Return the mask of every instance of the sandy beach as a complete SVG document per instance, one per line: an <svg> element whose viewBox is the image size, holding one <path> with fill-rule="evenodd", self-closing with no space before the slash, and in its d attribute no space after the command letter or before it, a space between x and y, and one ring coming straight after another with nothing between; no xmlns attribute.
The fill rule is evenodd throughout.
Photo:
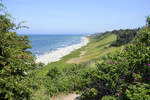
<svg viewBox="0 0 150 100"><path fill-rule="evenodd" d="M69 46L62 48L60 48L56 50L45 54L38 57L37 56L36 63L39 63L40 62L45 64L46 65L49 63L59 61L63 56L67 55L73 51L78 49L88 44L89 43L89 39L86 37L82 37L82 39L80 43Z"/></svg>

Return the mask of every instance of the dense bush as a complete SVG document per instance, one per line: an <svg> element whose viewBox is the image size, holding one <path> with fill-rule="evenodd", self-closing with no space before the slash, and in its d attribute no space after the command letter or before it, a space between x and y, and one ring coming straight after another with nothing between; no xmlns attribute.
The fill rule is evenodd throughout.
<svg viewBox="0 0 150 100"><path fill-rule="evenodd" d="M96 33L91 36L91 37L99 40L105 38L107 35L112 34L116 34L117 36L117 38L115 42L110 45L113 46L119 46L132 42L136 36L137 33L140 28L136 29L126 29L122 30L124 29L109 31L107 31L103 33Z"/></svg>
<svg viewBox="0 0 150 100"><path fill-rule="evenodd" d="M117 99L122 100L149 100L150 98L150 72L150 27L148 26L147 28L147 26L141 29L140 29L136 38L134 44L128 44L125 48L125 49L119 52L114 55L110 55L105 58L104 62L101 64L97 64L97 66L99 70L98 74L93 77L89 87L90 88L97 90L97 95L93 97L92 95L91 97L89 93L83 92L82 96L86 95L86 96L82 98L90 97L91 99L92 100L113 100Z"/></svg>
<svg viewBox="0 0 150 100"><path fill-rule="evenodd" d="M124 30L116 30L111 32L117 35L117 39L113 44L112 42L111 46L119 46L129 43L134 40L135 36L136 38L137 31L140 29L128 29Z"/></svg>
<svg viewBox="0 0 150 100"><path fill-rule="evenodd" d="M0 9L1 13L0 11L0 99L3 100L17 100L22 99L20 100L27 98L25 99L29 99L30 95L30 88L29 88L24 80L25 80L29 70L35 65L33 57L31 56L31 52L25 50L32 47L28 44L29 42L28 37L26 36L18 36L15 31L19 27L12 22L10 16L4 12L1 12L4 10ZM2 5L1 3L0 5Z"/></svg>
<svg viewBox="0 0 150 100"><path fill-rule="evenodd" d="M52 79L57 79L61 74L61 70L57 67L52 67L54 68L50 68L52 69L48 71L50 72L47 73L47 77L48 76Z"/></svg>
<svg viewBox="0 0 150 100"><path fill-rule="evenodd" d="M98 99L96 98L98 91L94 88L88 88L85 92L84 90L84 94L81 95L80 99L85 100L89 100Z"/></svg>
<svg viewBox="0 0 150 100"><path fill-rule="evenodd" d="M73 65L71 65L62 69L54 66L54 67L49 70L47 74L47 81L46 79L44 83L43 81L44 86L46 87L47 91L46 93L50 95L51 96L57 95L57 94L62 92L66 93L74 91L80 91L85 89L91 81L91 75L94 73L96 73L96 69L91 68L87 68L84 64L75 65L77 64Z"/></svg>
<svg viewBox="0 0 150 100"><path fill-rule="evenodd" d="M110 96L105 96L101 99L104 100L118 100L114 97Z"/></svg>

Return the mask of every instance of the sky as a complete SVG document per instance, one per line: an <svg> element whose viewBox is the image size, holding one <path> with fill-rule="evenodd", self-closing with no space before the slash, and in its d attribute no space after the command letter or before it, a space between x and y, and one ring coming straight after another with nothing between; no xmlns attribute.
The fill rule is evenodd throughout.
<svg viewBox="0 0 150 100"><path fill-rule="evenodd" d="M3 0L3 4L7 7L8 12L15 18L16 18L15 22L17 23L21 21L26 21L25 25L26 25L30 27L30 29L23 29L19 31L21 33L26 34L24 33L37 34L68 34L95 33L99 32L110 31L116 29L136 28L141 27L145 25L146 16L150 15L150 0Z"/></svg>

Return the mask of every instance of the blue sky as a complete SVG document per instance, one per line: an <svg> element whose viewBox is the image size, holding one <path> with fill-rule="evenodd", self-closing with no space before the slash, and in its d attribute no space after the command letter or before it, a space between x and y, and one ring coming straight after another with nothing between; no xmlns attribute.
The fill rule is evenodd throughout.
<svg viewBox="0 0 150 100"><path fill-rule="evenodd" d="M145 25L145 16L146 16L150 15L150 0L3 0L4 5L6 6L9 12L12 16L16 18L16 22L19 22L24 20L28 22L24 25L26 25L30 27L30 29L24 29L20 31L21 33L40 34L47 34L68 33L68 34L72 33L76 34L81 33L91 33L107 31L115 29L136 28Z"/></svg>

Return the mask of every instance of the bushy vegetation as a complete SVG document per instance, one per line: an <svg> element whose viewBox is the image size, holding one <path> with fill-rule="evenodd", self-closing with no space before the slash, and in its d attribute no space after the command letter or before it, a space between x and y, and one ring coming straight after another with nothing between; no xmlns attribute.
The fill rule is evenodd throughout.
<svg viewBox="0 0 150 100"><path fill-rule="evenodd" d="M2 4L0 4L0 68L0 100L23 100L27 99L40 100L49 100L51 96L59 95L57 94L62 93L70 93L76 91L81 94L80 100L150 100L150 17L147 17L147 25L140 29L133 29L119 30L109 31L99 34L92 35L90 38L91 42L87 46L75 51L68 55L64 57L60 61L49 64L45 66L41 63L37 64L34 63L34 59L31 55L31 52L27 51L31 47L27 36L17 36L16 30L22 26L17 25L12 21L10 16L6 13ZM68 60L74 58L78 58L80 64L74 64L77 62L68 63ZM114 46L122 46L123 49L114 53L114 51L119 48ZM84 55L80 55L81 51L86 51Z"/></svg>
<svg viewBox="0 0 150 100"><path fill-rule="evenodd" d="M135 39L137 32L141 29L139 28L137 29L124 29L109 31L107 31L103 33L97 33L91 36L92 38L101 39L106 37L111 34L113 34L117 35L117 37L116 41L115 41L110 45L113 46L120 46L124 45L128 43L130 43Z"/></svg>
<svg viewBox="0 0 150 100"><path fill-rule="evenodd" d="M81 97L81 99L86 100L119 100L149 100L150 98L150 71L150 29L149 25L145 27L141 29L140 29L138 33L134 43L126 45L124 49L124 50L121 51L113 55L109 55L107 56L102 64L97 64L98 72L98 74L93 77L92 78L92 82L89 86L89 88L85 89ZM91 93L94 94L94 98L93 95L91 97Z"/></svg>
<svg viewBox="0 0 150 100"><path fill-rule="evenodd" d="M123 29L119 30L116 30L112 31L112 33L117 35L117 39L113 44L112 42L111 46L119 46L129 43L133 42L133 40L134 40L136 36L138 31L140 28L138 29L129 29L121 30Z"/></svg>
<svg viewBox="0 0 150 100"><path fill-rule="evenodd" d="M37 99L35 100L39 99L35 97L38 95L39 97L38 91L41 92L42 89L44 89L44 94L40 93L41 97L43 99L41 96L45 96L47 95L47 99L49 99L48 95L49 96L55 96L61 93L70 93L74 91L78 91L79 92L85 89L91 81L91 76L92 74L97 72L96 68L94 68L90 67L85 64L66 64L58 62L50 64L52 66L50 67L46 66L43 68L36 70L32 73L30 73L30 81L32 82L32 86L34 90L32 93L33 93L33 99ZM46 71L47 67L49 70L48 69L46 73ZM63 66L64 64L64 68Z"/></svg>
<svg viewBox="0 0 150 100"><path fill-rule="evenodd" d="M28 37L26 36L18 36L15 31L20 27L20 25L18 26L11 21L11 17L6 13L4 12L4 8L2 4L0 4L1 7L0 12L1 10L0 19L0 99L3 100L18 100L29 99L30 95L30 89L27 85L26 81L25 81L28 71L35 65L33 57L31 56L31 52L25 50L32 47L28 44L29 42Z"/></svg>
<svg viewBox="0 0 150 100"><path fill-rule="evenodd" d="M52 79L51 82L53 84L45 84L47 89L47 93L48 93L52 96L58 93L62 92L66 92L66 93L78 90L81 90L86 87L88 82L90 82L90 77L87 77L94 72L96 72L96 70L92 68L86 68L86 66L82 65L74 65L76 66L71 66L73 67L63 69L63 71L62 72L58 70L58 68L55 69L55 70L57 69L57 72L59 72L55 78L53 76L53 80L50 74L51 73L53 73L53 69L49 71L47 75ZM52 74L55 75L55 74L56 73Z"/></svg>

